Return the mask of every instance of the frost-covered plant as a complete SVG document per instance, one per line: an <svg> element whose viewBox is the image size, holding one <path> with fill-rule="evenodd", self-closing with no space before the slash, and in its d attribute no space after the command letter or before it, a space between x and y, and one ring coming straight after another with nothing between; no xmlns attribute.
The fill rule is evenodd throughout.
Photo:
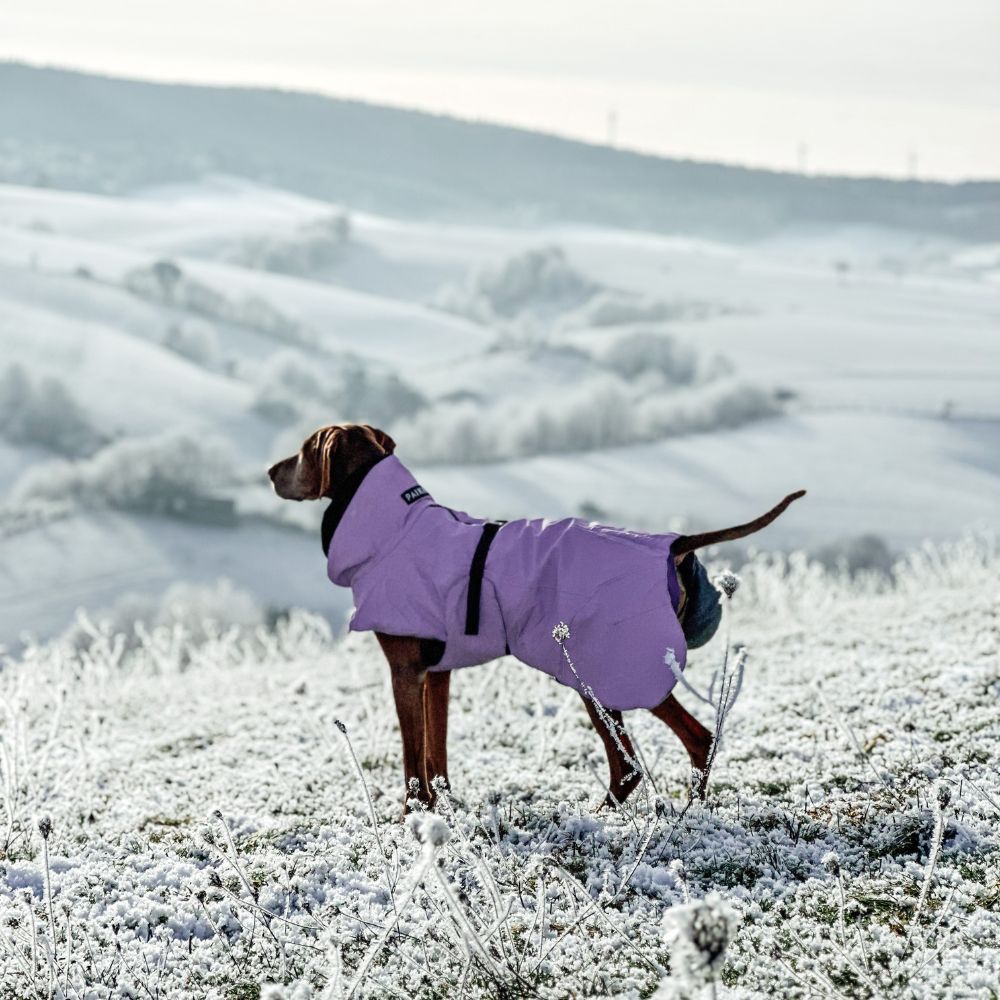
<svg viewBox="0 0 1000 1000"><path fill-rule="evenodd" d="M125 288L133 294L147 300L213 320L243 326L276 340L314 349L318 343L316 333L291 316L284 313L259 295L252 295L240 300L233 300L208 284L195 278L173 261L159 260L149 265L135 268L126 274L123 281Z"/></svg>
<svg viewBox="0 0 1000 1000"><path fill-rule="evenodd" d="M164 333L162 342L164 347L202 367L213 368L220 363L221 351L217 333L214 328L202 322L189 322L171 324Z"/></svg>
<svg viewBox="0 0 1000 1000"><path fill-rule="evenodd" d="M634 379L647 372L655 372L663 376L667 382L682 385L693 383L698 375L698 356L690 346L680 344L673 336L653 331L637 331L616 339L603 355L603 364L628 379Z"/></svg>
<svg viewBox="0 0 1000 1000"><path fill-rule="evenodd" d="M88 415L61 379L46 375L34 381L20 364L11 364L0 375L0 436L13 444L38 446L68 458L77 458L91 455L108 439L94 427Z"/></svg>
<svg viewBox="0 0 1000 1000"><path fill-rule="evenodd" d="M390 428L395 439L414 459L426 463L464 463L487 462L541 454L576 452L621 446L742 425L778 414L781 408L768 391L752 384L725 379L706 385L667 392L649 391L605 372L581 380L526 403L523 399L501 399L483 406L469 401L439 402L417 413L414 418Z"/></svg>
<svg viewBox="0 0 1000 1000"><path fill-rule="evenodd" d="M174 583L159 594L126 593L109 607L91 612L78 611L74 622L62 635L62 640L77 651L87 649L107 635L118 636L129 651L141 646L149 634L165 632L182 635L185 645L197 647L227 632L243 637L252 634L268 621L268 612L252 594L236 586L225 577L209 583Z"/></svg>
<svg viewBox="0 0 1000 1000"><path fill-rule="evenodd" d="M823 867L836 883L835 919L829 939L830 951L811 948L799 937L792 935L794 946L782 962L793 977L823 993L836 997L861 997L879 1000L883 998L912 996L921 976L954 940L958 930L953 917L954 889L939 903L935 917L925 923L923 916L934 874L941 853L945 822L944 811L951 799L951 792L945 784L939 782L933 790L933 827L916 904L908 900L899 910L913 906L904 935L902 923L893 922L888 930L865 915L856 898L864 892L854 887L861 881L845 871L837 852L828 852L822 859Z"/></svg>
<svg viewBox="0 0 1000 1000"><path fill-rule="evenodd" d="M337 264L341 259L351 236L350 216L344 212L338 212L306 223L287 235L271 235L247 237L228 254L229 259L241 265L257 269L300 276L309 276Z"/></svg>
<svg viewBox="0 0 1000 1000"><path fill-rule="evenodd" d="M675 997L679 1000L693 999L706 993L714 998L717 994L716 984L726 960L726 952L740 922L738 913L723 900L719 893L714 892L699 900L671 907L664 916L664 937L671 954L671 973L669 981L656 993L658 997Z"/></svg>
<svg viewBox="0 0 1000 1000"><path fill-rule="evenodd" d="M127 438L106 446L90 458L74 462L59 461L36 465L26 470L11 490L11 502L71 500L84 508L109 507L147 513L162 513L166 508L177 514L184 499L200 496L229 483L234 476L229 449L221 438L211 434L186 431L167 431L153 436Z"/></svg>
<svg viewBox="0 0 1000 1000"><path fill-rule="evenodd" d="M704 319L714 315L732 312L732 307L722 304L683 299L667 301L634 294L618 289L604 289L599 291L578 309L562 317L558 325L563 329L577 329L595 327L611 327L642 323L660 323L681 320L687 321Z"/></svg>
<svg viewBox="0 0 1000 1000"><path fill-rule="evenodd" d="M712 767L718 752L727 720L741 692L747 657L746 647L739 647L734 664L730 667L731 599L740 585L740 578L729 569L718 574L713 582L723 597L724 639L723 663L713 673L707 694L698 691L690 682L681 668L673 649L667 649L663 660L674 675L676 681L714 711L713 737L704 771L693 775L694 789L704 792L707 788Z"/></svg>
<svg viewBox="0 0 1000 1000"><path fill-rule="evenodd" d="M560 247L551 246L524 251L509 258L504 262L474 270L461 286L449 286L441 290L431 303L439 309L465 316L478 322L489 324L511 319L530 311L548 311L573 308L594 294L601 287L574 268Z"/></svg>
<svg viewBox="0 0 1000 1000"><path fill-rule="evenodd" d="M397 374L373 368L356 356L348 354L336 358L318 359L293 350L284 350L272 356L252 374L258 388L252 406L254 411L279 424L296 424L296 444L319 423L343 421L370 422L384 427L403 417L409 417L427 405L424 397Z"/></svg>

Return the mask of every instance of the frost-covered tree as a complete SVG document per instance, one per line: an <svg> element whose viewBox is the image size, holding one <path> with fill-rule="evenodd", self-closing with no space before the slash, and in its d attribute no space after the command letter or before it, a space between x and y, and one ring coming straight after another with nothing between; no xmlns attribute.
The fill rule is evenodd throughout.
<svg viewBox="0 0 1000 1000"><path fill-rule="evenodd" d="M628 379L633 379L647 372L658 372L668 382L681 385L689 384L695 381L698 374L698 357L691 347L681 344L672 336L652 331L638 331L619 337L606 352L603 359L606 366Z"/></svg>
<svg viewBox="0 0 1000 1000"><path fill-rule="evenodd" d="M530 312L548 313L575 308L598 292L602 287L575 268L560 247L548 246L519 253L498 264L473 270L461 286L448 286L438 294L433 303L436 307L485 323L510 320Z"/></svg>
<svg viewBox="0 0 1000 1000"><path fill-rule="evenodd" d="M278 424L288 424L308 413L323 412L330 421L364 421L385 424L412 416L426 406L426 399L397 374L372 369L363 360L351 355L319 360L297 351L288 350L277 353L257 372L258 389L253 405L254 411Z"/></svg>
<svg viewBox="0 0 1000 1000"><path fill-rule="evenodd" d="M336 212L329 216L307 223L288 235L251 237L244 240L231 255L231 259L242 265L262 270L301 276L307 276L334 266L340 261L351 237L351 225L348 213Z"/></svg>
<svg viewBox="0 0 1000 1000"><path fill-rule="evenodd" d="M106 439L92 424L86 412L63 382L54 376L43 376L35 383L21 365L14 364L7 367L0 376L0 436L12 443L38 446L70 458L82 457L93 453Z"/></svg>
<svg viewBox="0 0 1000 1000"><path fill-rule="evenodd" d="M109 507L143 513L168 513L183 517L185 502L212 494L230 482L233 474L229 448L225 442L208 434L183 431L171 431L150 437L123 439L105 447L90 458L73 462L63 461L46 463L28 468L12 489L11 498L16 503L38 500L58 501L67 498L84 507L94 508Z"/></svg>
<svg viewBox="0 0 1000 1000"><path fill-rule="evenodd" d="M158 283L163 297L167 301L172 300L174 291L183 276L181 268L171 260L158 260L151 267L152 274Z"/></svg>
<svg viewBox="0 0 1000 1000"><path fill-rule="evenodd" d="M200 366L210 368L218 364L220 356L220 348L217 334L213 328L203 323L191 322L192 323L170 324L163 337L163 346Z"/></svg>

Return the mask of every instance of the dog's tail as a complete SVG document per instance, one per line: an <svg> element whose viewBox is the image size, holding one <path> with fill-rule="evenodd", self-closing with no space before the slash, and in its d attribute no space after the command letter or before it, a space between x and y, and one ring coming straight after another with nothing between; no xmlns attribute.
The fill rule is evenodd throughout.
<svg viewBox="0 0 1000 1000"><path fill-rule="evenodd" d="M694 535L680 535L671 546L671 553L676 557L706 546L745 537L763 529L783 513L792 502L806 494L806 490L800 490L787 496L776 506L755 520L742 525Z"/></svg>

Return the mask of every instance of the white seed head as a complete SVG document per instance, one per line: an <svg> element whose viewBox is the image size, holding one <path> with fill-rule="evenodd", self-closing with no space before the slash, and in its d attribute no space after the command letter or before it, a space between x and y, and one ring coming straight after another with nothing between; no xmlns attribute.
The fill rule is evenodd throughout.
<svg viewBox="0 0 1000 1000"><path fill-rule="evenodd" d="M714 891L697 902L671 907L664 919L664 939L672 948L673 979L685 980L692 986L714 980L724 965L727 948L739 924L739 915Z"/></svg>
<svg viewBox="0 0 1000 1000"><path fill-rule="evenodd" d="M552 636L558 644L563 644L571 635L568 624L561 620L552 630Z"/></svg>
<svg viewBox="0 0 1000 1000"><path fill-rule="evenodd" d="M428 844L434 847L441 847L450 839L451 833L449 827L442 818L432 813L417 813L407 816L407 825L421 843Z"/></svg>
<svg viewBox="0 0 1000 1000"><path fill-rule="evenodd" d="M741 583L741 578L736 574L730 570L725 570L716 576L713 582L717 588L723 592L727 598L731 598L739 587Z"/></svg>

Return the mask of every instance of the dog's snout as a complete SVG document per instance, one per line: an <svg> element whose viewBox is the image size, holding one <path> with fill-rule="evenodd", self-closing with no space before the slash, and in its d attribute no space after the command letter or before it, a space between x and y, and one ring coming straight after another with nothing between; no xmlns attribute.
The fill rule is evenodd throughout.
<svg viewBox="0 0 1000 1000"><path fill-rule="evenodd" d="M281 463L279 462L271 466L267 471L268 476L271 481L274 482L277 472Z"/></svg>

